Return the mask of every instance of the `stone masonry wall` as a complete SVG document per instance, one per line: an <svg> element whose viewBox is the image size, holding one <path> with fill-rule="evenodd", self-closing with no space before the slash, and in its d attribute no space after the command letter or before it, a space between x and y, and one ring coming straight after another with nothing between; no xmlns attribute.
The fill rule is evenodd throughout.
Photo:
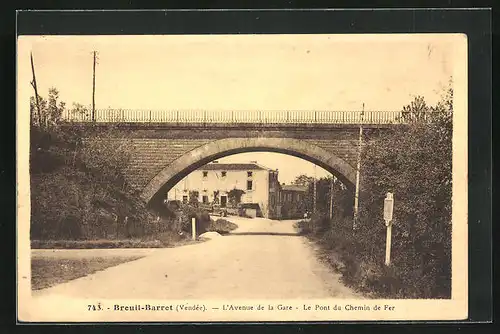
<svg viewBox="0 0 500 334"><path fill-rule="evenodd" d="M164 168L181 156L198 147L218 139L255 137L274 138L288 138L299 139L322 148L331 152L352 166L356 167L356 162L358 145L359 127L347 126L310 127L306 125L301 127L295 126L257 126L253 125L243 126L216 126L184 125L176 126L161 124L156 125L146 124L119 127L126 139L116 139L120 140L127 140L132 149L132 157L127 172L127 178L131 184L139 190L145 187L152 178Z"/></svg>

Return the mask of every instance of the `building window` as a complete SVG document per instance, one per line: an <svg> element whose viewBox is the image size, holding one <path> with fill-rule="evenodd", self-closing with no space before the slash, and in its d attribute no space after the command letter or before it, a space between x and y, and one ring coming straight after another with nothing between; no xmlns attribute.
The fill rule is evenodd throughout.
<svg viewBox="0 0 500 334"><path fill-rule="evenodd" d="M248 180L247 183L247 190L252 190L253 188L253 182L252 180Z"/></svg>
<svg viewBox="0 0 500 334"><path fill-rule="evenodd" d="M208 196L207 195L203 195L202 200L203 203L206 204L208 203Z"/></svg>
<svg viewBox="0 0 500 334"><path fill-rule="evenodd" d="M252 177L253 176L253 172L251 171L247 171L247 175L248 177Z"/></svg>
<svg viewBox="0 0 500 334"><path fill-rule="evenodd" d="M188 196L184 195L183 198L183 202L184 204L188 203Z"/></svg>
<svg viewBox="0 0 500 334"><path fill-rule="evenodd" d="M202 174L203 172L203 176L205 179L208 175L208 171L203 171Z"/></svg>
<svg viewBox="0 0 500 334"><path fill-rule="evenodd" d="M226 177L227 173L226 171L222 171L221 174L222 177Z"/></svg>

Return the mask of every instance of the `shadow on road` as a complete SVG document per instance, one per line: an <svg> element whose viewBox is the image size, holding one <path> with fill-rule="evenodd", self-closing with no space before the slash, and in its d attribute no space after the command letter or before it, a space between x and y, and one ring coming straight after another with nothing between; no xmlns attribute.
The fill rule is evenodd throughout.
<svg viewBox="0 0 500 334"><path fill-rule="evenodd" d="M251 235L260 235L279 236L301 236L297 233L275 232L232 232L224 236L232 236Z"/></svg>

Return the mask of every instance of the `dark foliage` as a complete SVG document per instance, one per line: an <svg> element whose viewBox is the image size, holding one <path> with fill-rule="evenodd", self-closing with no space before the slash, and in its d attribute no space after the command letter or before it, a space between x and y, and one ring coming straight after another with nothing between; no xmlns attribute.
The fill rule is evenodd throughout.
<svg viewBox="0 0 500 334"><path fill-rule="evenodd" d="M326 214L321 203L325 201L320 199L319 214L308 221L299 222L301 232L318 240L330 254L339 254L343 276L346 281L359 288L388 298L451 298L451 206L452 184L452 90L450 89L439 104L428 107L420 96L402 110L409 124L405 126L394 127L380 138L368 141L362 152L360 214L355 230L349 215L334 216L332 221L325 218ZM386 229L383 218L384 195L389 191L394 193L395 200L392 236L391 267L384 266ZM352 204L343 208L347 213Z"/></svg>
<svg viewBox="0 0 500 334"><path fill-rule="evenodd" d="M231 206L234 208L236 208L241 201L242 195L246 192L240 189L234 188L228 192L228 198L230 207Z"/></svg>
<svg viewBox="0 0 500 334"><path fill-rule="evenodd" d="M51 88L47 102L40 96L40 115L35 104L35 98L30 99L32 115L31 122L30 161L31 183L31 228L30 232L32 240L85 240L147 238L154 236L170 241L177 239L184 229L175 225L177 214L164 205L158 205L148 211L133 189L127 183L124 176L126 167L133 149L128 138L113 127L95 129L91 126L85 127L65 122L60 116L65 112L65 104L58 101L58 91ZM80 105L75 104L70 113L82 113L87 111Z"/></svg>
<svg viewBox="0 0 500 334"><path fill-rule="evenodd" d="M211 221L210 215L207 211L189 204L186 204L181 206L181 213L174 223L173 225L175 230L177 230L190 236L192 233L192 218L195 218L196 235L199 235L207 231L208 231Z"/></svg>

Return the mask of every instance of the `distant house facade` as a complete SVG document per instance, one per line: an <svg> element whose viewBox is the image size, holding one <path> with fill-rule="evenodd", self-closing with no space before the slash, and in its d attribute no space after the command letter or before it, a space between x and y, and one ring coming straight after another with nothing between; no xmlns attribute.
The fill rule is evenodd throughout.
<svg viewBox="0 0 500 334"><path fill-rule="evenodd" d="M308 189L306 186L292 185L287 185L283 184L281 187L281 217L284 219L288 219L303 218L306 211L307 195Z"/></svg>
<svg viewBox="0 0 500 334"><path fill-rule="evenodd" d="M239 189L245 192L241 196L241 204L258 208L263 217L274 219L279 219L281 215L280 194L280 185L278 179L278 171L267 168L254 162L246 163L219 163L215 161L202 167L191 173L183 179L170 190L167 195L167 200L178 200L186 203L190 200L190 196L195 196L199 202L207 205L214 204L218 205L222 208L235 206L230 202L229 192L233 189Z"/></svg>

